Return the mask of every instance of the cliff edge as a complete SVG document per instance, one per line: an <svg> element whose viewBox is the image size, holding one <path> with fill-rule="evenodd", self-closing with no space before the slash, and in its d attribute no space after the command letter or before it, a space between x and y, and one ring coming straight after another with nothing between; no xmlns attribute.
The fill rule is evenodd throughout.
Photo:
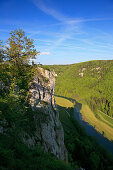
<svg viewBox="0 0 113 170"><path fill-rule="evenodd" d="M62 160L68 161L68 154L66 148L64 144L64 133L62 125L59 119L59 114L56 106L54 97L55 85L55 76L56 76L55 72L51 72L42 68L38 68L38 74L34 77L33 82L32 81L29 88L30 98L30 105L32 106L32 110L35 111L39 111L37 112L39 113L34 115L34 119L32 123L35 124L35 131L32 135L24 134L23 138L24 142L25 143L29 146L33 146L37 144L38 142L43 147L44 151L52 153L53 155Z"/></svg>

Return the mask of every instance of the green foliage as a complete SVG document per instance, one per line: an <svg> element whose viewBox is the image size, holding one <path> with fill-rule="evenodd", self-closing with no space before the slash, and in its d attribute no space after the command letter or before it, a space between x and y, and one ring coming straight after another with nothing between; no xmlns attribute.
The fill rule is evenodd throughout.
<svg viewBox="0 0 113 170"><path fill-rule="evenodd" d="M3 62L4 57L5 58L4 54L3 43L0 39L0 63Z"/></svg>
<svg viewBox="0 0 113 170"><path fill-rule="evenodd" d="M80 124L74 119L73 114L73 108L64 108L70 113L71 117L69 118L67 114L64 110L65 109L60 107L59 109L60 115L60 119L62 123L64 129L65 135L65 144L67 148L69 156L69 162L70 162L72 167L75 168L75 163L80 167L84 168L88 170L102 170L107 169L112 170L113 168L113 157L102 147L96 142L96 139L88 136Z"/></svg>
<svg viewBox="0 0 113 170"><path fill-rule="evenodd" d="M23 133L30 134L28 135L33 136L34 131L36 134L36 127L34 123L34 118L36 114L40 114L43 121L45 121L45 115L40 111L32 111L31 107L29 104L28 94L29 92L29 85L33 78L38 72L35 64L32 66L28 64L29 59L34 57L36 55L36 51L34 48L33 41L26 37L24 31L20 30L16 30L11 32L11 36L7 42L7 46L0 46L0 104L0 169L6 169L10 170L11 169L24 170L28 169L32 170L47 170L51 169L56 170L60 169L65 170L72 170L69 164L67 164L63 161L59 160L49 153L45 153L40 146L29 147L22 142L21 137ZM45 79L45 82L48 82L48 79ZM3 128L3 133L1 132ZM37 125L38 127L38 122Z"/></svg>
<svg viewBox="0 0 113 170"><path fill-rule="evenodd" d="M4 45L0 51L0 54L4 60L3 61L0 65L0 72L1 70L0 80L4 86L10 87L10 91L17 91L18 88L23 89L28 88L28 84L30 80L31 82L31 77L33 77L34 71L35 71L33 66L28 65L30 59L35 58L36 54L38 54L38 53L34 47L33 40L25 36L25 32L23 30L19 29L17 30L15 30L10 33L10 38L8 39L6 44ZM0 88L2 91L7 88ZM2 52L1 51L4 51L4 53Z"/></svg>
<svg viewBox="0 0 113 170"><path fill-rule="evenodd" d="M37 53L35 49L34 50L33 40L29 38L28 39L25 35L25 33L22 29L18 29L18 30L11 31L10 33L11 37L7 40L7 46L5 48L5 52L7 56L7 59L13 64L17 65L21 65L29 62L29 59L34 58L35 58L35 57Z"/></svg>
<svg viewBox="0 0 113 170"><path fill-rule="evenodd" d="M93 61L76 64L68 65L58 65L50 66L50 68L55 70L58 75L56 82L56 95L58 95L70 98L76 99L81 99L87 103L94 112L98 109L110 116L113 117L113 69L113 62L112 60L108 61ZM83 73L83 76L80 74Z"/></svg>
<svg viewBox="0 0 113 170"><path fill-rule="evenodd" d="M41 114L43 116L41 112L37 111L32 111L32 110L28 103L26 99L26 94L23 90L25 89L20 89L18 92L12 91L12 86L10 91L9 89L9 93L5 93L5 95L0 97L0 127L3 127L5 131L4 130L5 134L4 135L0 133L0 169L27 169L31 169L35 170L40 169L44 170L47 169L51 169L55 170L57 169L72 170L72 168L64 162L59 160L58 160L48 153L49 154L45 153L44 152L39 146L37 146L33 148L29 148L19 140L22 132L27 132L30 136L31 134L32 136L35 131L35 125L33 124L34 120L34 116L37 114Z"/></svg>
<svg viewBox="0 0 113 170"><path fill-rule="evenodd" d="M15 142L13 138L14 137L11 137L3 135L0 134L0 169L11 169L24 170L28 169L35 170L55 170L59 169L58 170L62 169L63 170L72 170L72 168L68 165L62 161L58 160L48 153L44 153L41 147L39 146L35 146L35 147L31 149L29 148L19 140Z"/></svg>
<svg viewBox="0 0 113 170"><path fill-rule="evenodd" d="M46 70L50 71L50 67L46 65L42 65L41 67L45 70Z"/></svg>

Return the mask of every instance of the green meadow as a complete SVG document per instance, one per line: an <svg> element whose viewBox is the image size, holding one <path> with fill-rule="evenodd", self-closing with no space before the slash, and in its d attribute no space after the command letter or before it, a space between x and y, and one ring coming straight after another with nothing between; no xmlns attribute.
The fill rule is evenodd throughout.
<svg viewBox="0 0 113 170"><path fill-rule="evenodd" d="M113 139L113 119L109 117L106 116L108 115L103 115L102 113L98 111L96 114L90 109L88 105L84 104L82 104L82 108L79 107L79 103L76 102L74 103L69 100L68 100L65 98L59 97L55 97L56 103L57 105L67 109L68 108L72 108L77 107L80 112L82 115L82 119L90 124L98 131L102 134L104 133L104 136L110 140L112 141ZM59 109L64 111L62 112L66 112L62 109L61 108ZM66 117L68 116L67 114ZM65 122L67 122L66 120Z"/></svg>

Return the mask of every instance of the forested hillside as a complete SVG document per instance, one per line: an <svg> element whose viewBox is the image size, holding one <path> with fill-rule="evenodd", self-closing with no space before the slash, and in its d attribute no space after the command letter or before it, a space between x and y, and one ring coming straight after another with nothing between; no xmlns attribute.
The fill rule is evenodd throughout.
<svg viewBox="0 0 113 170"><path fill-rule="evenodd" d="M101 110L101 111L110 116L113 117L113 69L113 60L108 60L110 61L92 61L81 63L69 65L58 65L50 66L50 68L55 70L58 75L56 83L56 95L58 95L68 97L75 99L79 99L87 103L93 111L97 111L97 109Z"/></svg>

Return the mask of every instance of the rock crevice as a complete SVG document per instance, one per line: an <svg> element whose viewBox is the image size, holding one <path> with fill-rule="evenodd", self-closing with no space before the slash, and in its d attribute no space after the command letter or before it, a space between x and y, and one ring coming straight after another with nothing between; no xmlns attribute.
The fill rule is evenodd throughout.
<svg viewBox="0 0 113 170"><path fill-rule="evenodd" d="M35 76L33 81L30 86L29 90L30 94L30 103L32 107L32 109L39 112L39 114L35 115L34 119L36 127L36 130L34 135L33 136L29 136L26 140L24 137L24 142L28 145L32 146L33 145L37 145L35 144L40 143L45 151L48 152L52 153L53 155L62 160L68 160L68 154L66 148L64 144L64 133L62 125L59 119L59 114L56 106L54 97L55 85L55 72L51 72L42 68L38 68L39 74L36 76Z"/></svg>

